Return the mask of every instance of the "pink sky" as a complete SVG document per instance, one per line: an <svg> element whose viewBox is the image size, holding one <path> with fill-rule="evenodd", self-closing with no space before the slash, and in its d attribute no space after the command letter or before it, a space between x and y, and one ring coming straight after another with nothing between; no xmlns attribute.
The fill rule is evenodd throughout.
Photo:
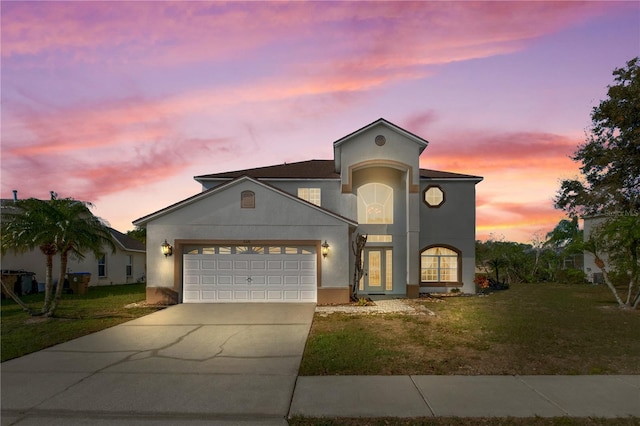
<svg viewBox="0 0 640 426"><path fill-rule="evenodd" d="M500 237L525 243L549 231L565 214L552 208L560 180L577 176L579 166L569 159L591 122L590 112L606 95L606 86L613 83L612 71L640 53L640 2L231 2L1 2L1 152L2 156L1 197L10 199L15 188L21 197L47 198L50 191L95 203L95 213L123 232L133 228L132 221L201 191L192 176L311 159L332 159L332 142L381 117L431 141L420 160L421 167L484 176L477 188L477 238Z"/></svg>

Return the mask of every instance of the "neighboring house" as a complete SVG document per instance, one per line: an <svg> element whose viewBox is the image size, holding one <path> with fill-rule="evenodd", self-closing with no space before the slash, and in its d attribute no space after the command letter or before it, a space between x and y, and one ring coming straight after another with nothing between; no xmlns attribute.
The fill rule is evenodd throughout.
<svg viewBox="0 0 640 426"><path fill-rule="evenodd" d="M359 283L359 295L386 295L416 297L422 292L445 292L455 288L474 294L475 242L475 185L481 181L480 177L419 168L419 157L429 142L383 119L379 119L333 143L334 160L314 160L194 177L204 187L201 193L136 220L133 224L147 228L148 266L147 301L151 303L230 302L290 302L345 303L349 301L349 287L354 277L355 263L352 242L358 233L369 236L363 254L365 276ZM162 244L172 249L172 256L162 254Z"/></svg>
<svg viewBox="0 0 640 426"><path fill-rule="evenodd" d="M80 260L70 257L68 262L67 273L91 273L90 286L96 286L131 283L144 281L146 274L146 257L144 244L110 227L116 248L115 254L105 246L105 253L97 260L93 253L86 253L84 259ZM41 283L45 282L45 257L38 248L24 253L16 253L9 249L1 258L1 266L3 274L12 271L26 271L34 274L37 281ZM57 280L59 276L59 256L55 255L53 262L53 279ZM12 204L14 200L8 199L1 200L3 208ZM30 290L30 286L25 279L23 286L23 291Z"/></svg>

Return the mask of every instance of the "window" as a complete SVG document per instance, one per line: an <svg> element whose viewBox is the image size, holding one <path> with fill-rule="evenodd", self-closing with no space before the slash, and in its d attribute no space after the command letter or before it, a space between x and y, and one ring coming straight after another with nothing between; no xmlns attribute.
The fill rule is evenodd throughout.
<svg viewBox="0 0 640 426"><path fill-rule="evenodd" d="M369 234L367 237L367 242L370 243L388 243L392 242L392 235L375 235Z"/></svg>
<svg viewBox="0 0 640 426"><path fill-rule="evenodd" d="M393 224L393 189L386 185L378 183L371 183L363 185L357 189L357 200L358 222L362 224Z"/></svg>
<svg viewBox="0 0 640 426"><path fill-rule="evenodd" d="M430 207L439 207L443 204L445 200L444 193L439 186L429 186L424 192L424 200L426 204Z"/></svg>
<svg viewBox="0 0 640 426"><path fill-rule="evenodd" d="M321 188L298 188L298 197L318 206L321 206Z"/></svg>
<svg viewBox="0 0 640 426"><path fill-rule="evenodd" d="M238 246L235 248L236 254L263 254L265 253L264 248L265 247L259 246Z"/></svg>
<svg viewBox="0 0 640 426"><path fill-rule="evenodd" d="M127 255L126 264L126 275L127 277L131 277L133 274L133 270L132 272L133 266L133 259L132 255Z"/></svg>
<svg viewBox="0 0 640 426"><path fill-rule="evenodd" d="M443 247L431 247L421 253L421 282L458 282L459 258L459 254L455 251L449 248Z"/></svg>
<svg viewBox="0 0 640 426"><path fill-rule="evenodd" d="M241 208L255 208L255 193L252 191L242 191L241 196Z"/></svg>
<svg viewBox="0 0 640 426"><path fill-rule="evenodd" d="M106 256L107 255L103 254L98 258L98 276L101 277L106 277Z"/></svg>

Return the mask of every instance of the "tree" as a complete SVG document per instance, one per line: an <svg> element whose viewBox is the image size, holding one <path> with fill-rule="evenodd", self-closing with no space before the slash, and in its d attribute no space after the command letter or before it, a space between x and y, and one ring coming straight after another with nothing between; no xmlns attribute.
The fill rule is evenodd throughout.
<svg viewBox="0 0 640 426"><path fill-rule="evenodd" d="M476 243L476 260L479 266L485 267L494 272L496 282L500 283L500 270L503 270L508 266L507 253L508 248L503 236L497 237L492 234L489 240L483 243L479 242Z"/></svg>
<svg viewBox="0 0 640 426"><path fill-rule="evenodd" d="M545 242L545 246L552 248L555 252L559 254L563 264L566 258L575 256L583 253L583 231L579 227L578 216L574 216L569 219L562 219L555 227L555 228L546 235L547 239Z"/></svg>
<svg viewBox="0 0 640 426"><path fill-rule="evenodd" d="M109 228L98 218L90 212L91 203L75 200L70 198L60 199L53 192L52 199L46 201L35 199L18 200L9 208L3 209L1 246L3 252L10 249L20 253L39 248L46 257L45 299L39 315L53 316L61 298L69 257L84 258L84 252L91 251L98 256L107 245L113 252L115 248ZM60 274L54 295L52 279L52 263L54 254L60 254Z"/></svg>
<svg viewBox="0 0 640 426"><path fill-rule="evenodd" d="M637 229L640 210L640 61L637 57L627 62L625 68L615 69L613 73L616 84L608 87L607 98L591 110L592 126L587 135L585 142L579 146L571 159L581 163L580 171L583 178L563 180L555 200L556 208L563 209L572 217L601 217L602 220L585 244L585 250L592 252L596 258L596 264L602 271L608 286L613 292L619 304L625 307L638 306L638 298L627 297L626 302L619 296L602 259L607 258L619 274L626 275L632 292L634 287L640 292L638 274L640 270L638 263L640 244Z"/></svg>
<svg viewBox="0 0 640 426"><path fill-rule="evenodd" d="M49 202L33 198L15 201L12 205L3 206L1 229L1 248L3 253L10 249L17 253L24 253L37 248L44 254L46 263L45 274L45 301L41 313L42 314L48 311L52 298L53 278L52 280L53 258L57 251L55 240L54 205ZM28 312L34 314L12 291L8 291L3 282L6 292Z"/></svg>
<svg viewBox="0 0 640 426"><path fill-rule="evenodd" d="M606 284L612 292L620 307L637 309L640 302L640 215L623 215L613 218L607 218L596 226L589 241L585 244L586 250L594 254L596 266L602 271ZM616 287L607 264L611 265L615 275L619 277L625 288L620 290ZM606 264L602 257L606 257Z"/></svg>
<svg viewBox="0 0 640 426"><path fill-rule="evenodd" d="M127 231L126 235L139 241L143 243L146 243L146 228L142 227L137 227L133 230L131 230Z"/></svg>
<svg viewBox="0 0 640 426"><path fill-rule="evenodd" d="M366 244L368 236L366 235L362 235L358 233L354 241L352 241L352 250L355 257L355 264L353 282L350 298L353 301L358 301L357 293L358 291L359 283L363 276L364 275L362 253Z"/></svg>
<svg viewBox="0 0 640 426"><path fill-rule="evenodd" d="M89 208L93 207L91 203L79 201L68 198L51 200L56 207L56 223L58 230L56 237L56 244L60 257L60 274L54 298L46 315L52 317L60 301L68 261L70 256L80 259L84 259L84 252L91 251L97 258L107 245L115 253L115 246L110 229L104 222L92 214Z"/></svg>

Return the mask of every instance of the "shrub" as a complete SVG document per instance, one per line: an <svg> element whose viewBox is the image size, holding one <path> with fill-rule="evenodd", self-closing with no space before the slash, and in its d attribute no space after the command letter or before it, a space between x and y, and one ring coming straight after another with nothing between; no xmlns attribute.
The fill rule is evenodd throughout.
<svg viewBox="0 0 640 426"><path fill-rule="evenodd" d="M585 273L581 270L575 269L566 269L560 270L556 273L556 281L560 283L573 284L582 284L586 283L586 277Z"/></svg>

